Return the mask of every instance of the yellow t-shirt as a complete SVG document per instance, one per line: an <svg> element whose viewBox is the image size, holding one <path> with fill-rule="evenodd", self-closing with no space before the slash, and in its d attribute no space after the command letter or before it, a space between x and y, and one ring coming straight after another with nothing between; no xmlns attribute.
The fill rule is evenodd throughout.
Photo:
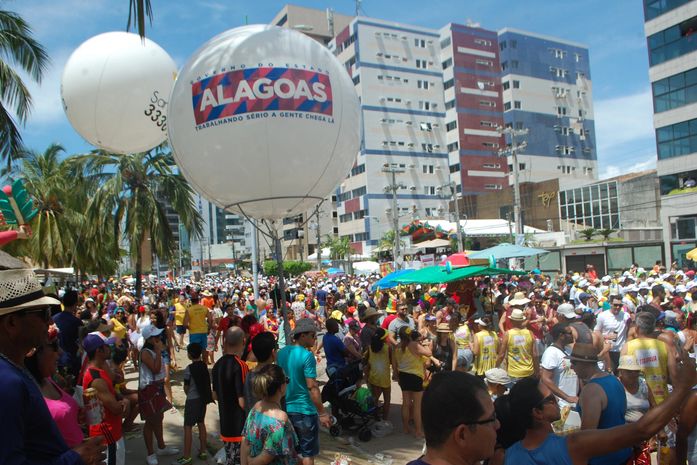
<svg viewBox="0 0 697 465"><path fill-rule="evenodd" d="M471 332L468 325L466 323L461 325L457 328L453 334L453 337L456 343L458 349L471 349L470 344L470 340Z"/></svg>
<svg viewBox="0 0 697 465"><path fill-rule="evenodd" d="M368 354L369 371L368 376L368 383L381 388L389 388L391 385L391 378L389 352L388 344L384 344L381 350L376 353L369 349Z"/></svg>
<svg viewBox="0 0 697 465"><path fill-rule="evenodd" d="M401 347L397 347L394 351L394 355L396 358L399 372L409 373L417 376L424 379L424 364L421 358L410 351L408 347L402 351Z"/></svg>
<svg viewBox="0 0 697 465"><path fill-rule="evenodd" d="M634 356L641 367L648 386L652 393L657 404L661 403L668 397L668 378L667 351L666 344L662 341L650 338L637 338L627 342L627 355Z"/></svg>
<svg viewBox="0 0 697 465"><path fill-rule="evenodd" d="M207 318L209 312L208 308L204 306L199 304L195 304L190 306L187 310L189 317L189 330L190 334L204 334L208 333L208 329Z"/></svg>
<svg viewBox="0 0 697 465"><path fill-rule="evenodd" d="M113 335L117 337L120 340L125 339L128 327L122 323L116 318L113 318L109 321L113 324L112 331Z"/></svg>
<svg viewBox="0 0 697 465"><path fill-rule="evenodd" d="M177 326L181 326L184 324L184 320L186 312L186 308L182 303L178 302L174 304L175 310L175 325Z"/></svg>
<svg viewBox="0 0 697 465"><path fill-rule="evenodd" d="M513 328L508 331L507 362L509 376L519 378L528 377L534 375L533 352L533 337L531 332L527 329L517 329Z"/></svg>
<svg viewBox="0 0 697 465"><path fill-rule="evenodd" d="M488 370L496 367L496 363L499 345L499 340L497 334L493 331L482 330L476 333L474 337L477 339L479 349L479 353L476 357L474 364L475 371L477 375L483 375Z"/></svg>

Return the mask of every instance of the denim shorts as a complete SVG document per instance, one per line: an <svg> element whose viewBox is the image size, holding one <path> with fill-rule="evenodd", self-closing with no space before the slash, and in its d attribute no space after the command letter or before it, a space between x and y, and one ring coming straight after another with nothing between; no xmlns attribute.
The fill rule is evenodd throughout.
<svg viewBox="0 0 697 465"><path fill-rule="evenodd" d="M206 333L190 333L189 338L189 343L196 343L200 345L201 349L205 351L207 347L207 338L208 334Z"/></svg>
<svg viewBox="0 0 697 465"><path fill-rule="evenodd" d="M319 418L317 414L309 415L297 413L288 413L289 418L298 437L298 443L295 449L299 455L306 458L317 456L319 453Z"/></svg>

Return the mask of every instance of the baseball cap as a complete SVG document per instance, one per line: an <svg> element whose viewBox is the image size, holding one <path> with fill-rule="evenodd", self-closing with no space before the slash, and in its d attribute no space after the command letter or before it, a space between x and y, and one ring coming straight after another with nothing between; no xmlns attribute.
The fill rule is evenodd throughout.
<svg viewBox="0 0 697 465"><path fill-rule="evenodd" d="M115 342L115 338L104 338L101 334L90 333L84 337L82 344L84 349L88 353L92 353L102 346L109 345L113 345Z"/></svg>
<svg viewBox="0 0 697 465"><path fill-rule="evenodd" d="M568 303L564 303L560 305L559 305L557 309L557 313L560 315L564 316L566 318L577 318L580 316L575 313L574 306Z"/></svg>
<svg viewBox="0 0 697 465"><path fill-rule="evenodd" d="M162 333L164 329L160 328L158 328L152 324L145 327L141 330L141 334L143 338L143 339L147 340L151 337L158 336Z"/></svg>
<svg viewBox="0 0 697 465"><path fill-rule="evenodd" d="M485 378L488 383L494 384L507 385L511 383L511 379L505 370L498 368L493 368L485 371Z"/></svg>

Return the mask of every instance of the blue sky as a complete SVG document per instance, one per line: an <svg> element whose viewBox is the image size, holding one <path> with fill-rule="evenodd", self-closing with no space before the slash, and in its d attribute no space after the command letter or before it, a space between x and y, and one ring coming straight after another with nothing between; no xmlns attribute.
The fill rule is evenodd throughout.
<svg viewBox="0 0 697 465"><path fill-rule="evenodd" d="M638 0L587 0L579 1L557 0L459 0L405 0L395 1L363 0L362 15L438 29L448 22L464 24L469 20L480 23L483 28L494 30L510 27L580 42L588 46L590 51L598 158L602 177L655 166L655 147L646 44L643 32L642 2ZM4 0L3 8L18 12L30 23L37 39L48 49L52 64L41 85L28 83L34 99L34 110L22 133L29 148L42 151L52 142L61 143L69 154L83 152L92 149L70 126L62 110L59 91L61 71L71 52L87 39L100 33L126 29L128 0ZM147 35L167 50L179 66L203 43L218 33L245 23L268 23L286 2L273 0L249 1L221 0L153 0L154 22ZM323 9L330 7L339 13L353 14L354 3L346 0L336 1L297 0L294 4Z"/></svg>

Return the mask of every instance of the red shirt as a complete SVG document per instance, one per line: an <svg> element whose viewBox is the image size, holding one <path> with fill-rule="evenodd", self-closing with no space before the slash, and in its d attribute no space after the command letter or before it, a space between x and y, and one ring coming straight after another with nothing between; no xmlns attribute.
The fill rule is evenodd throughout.
<svg viewBox="0 0 697 465"><path fill-rule="evenodd" d="M384 319L381 325L382 329L388 330L389 326L389 325L392 321L398 317L398 315L396 314L388 314Z"/></svg>
<svg viewBox="0 0 697 465"><path fill-rule="evenodd" d="M103 422L99 424L89 426L89 436L91 437L103 435L107 444L112 444L118 441L122 436L122 415L111 413L107 408L103 408ZM89 366L85 371L83 381L83 387L85 390L90 387L93 380L98 379L103 379L107 385L110 393L115 396L114 384L107 371L95 367Z"/></svg>

